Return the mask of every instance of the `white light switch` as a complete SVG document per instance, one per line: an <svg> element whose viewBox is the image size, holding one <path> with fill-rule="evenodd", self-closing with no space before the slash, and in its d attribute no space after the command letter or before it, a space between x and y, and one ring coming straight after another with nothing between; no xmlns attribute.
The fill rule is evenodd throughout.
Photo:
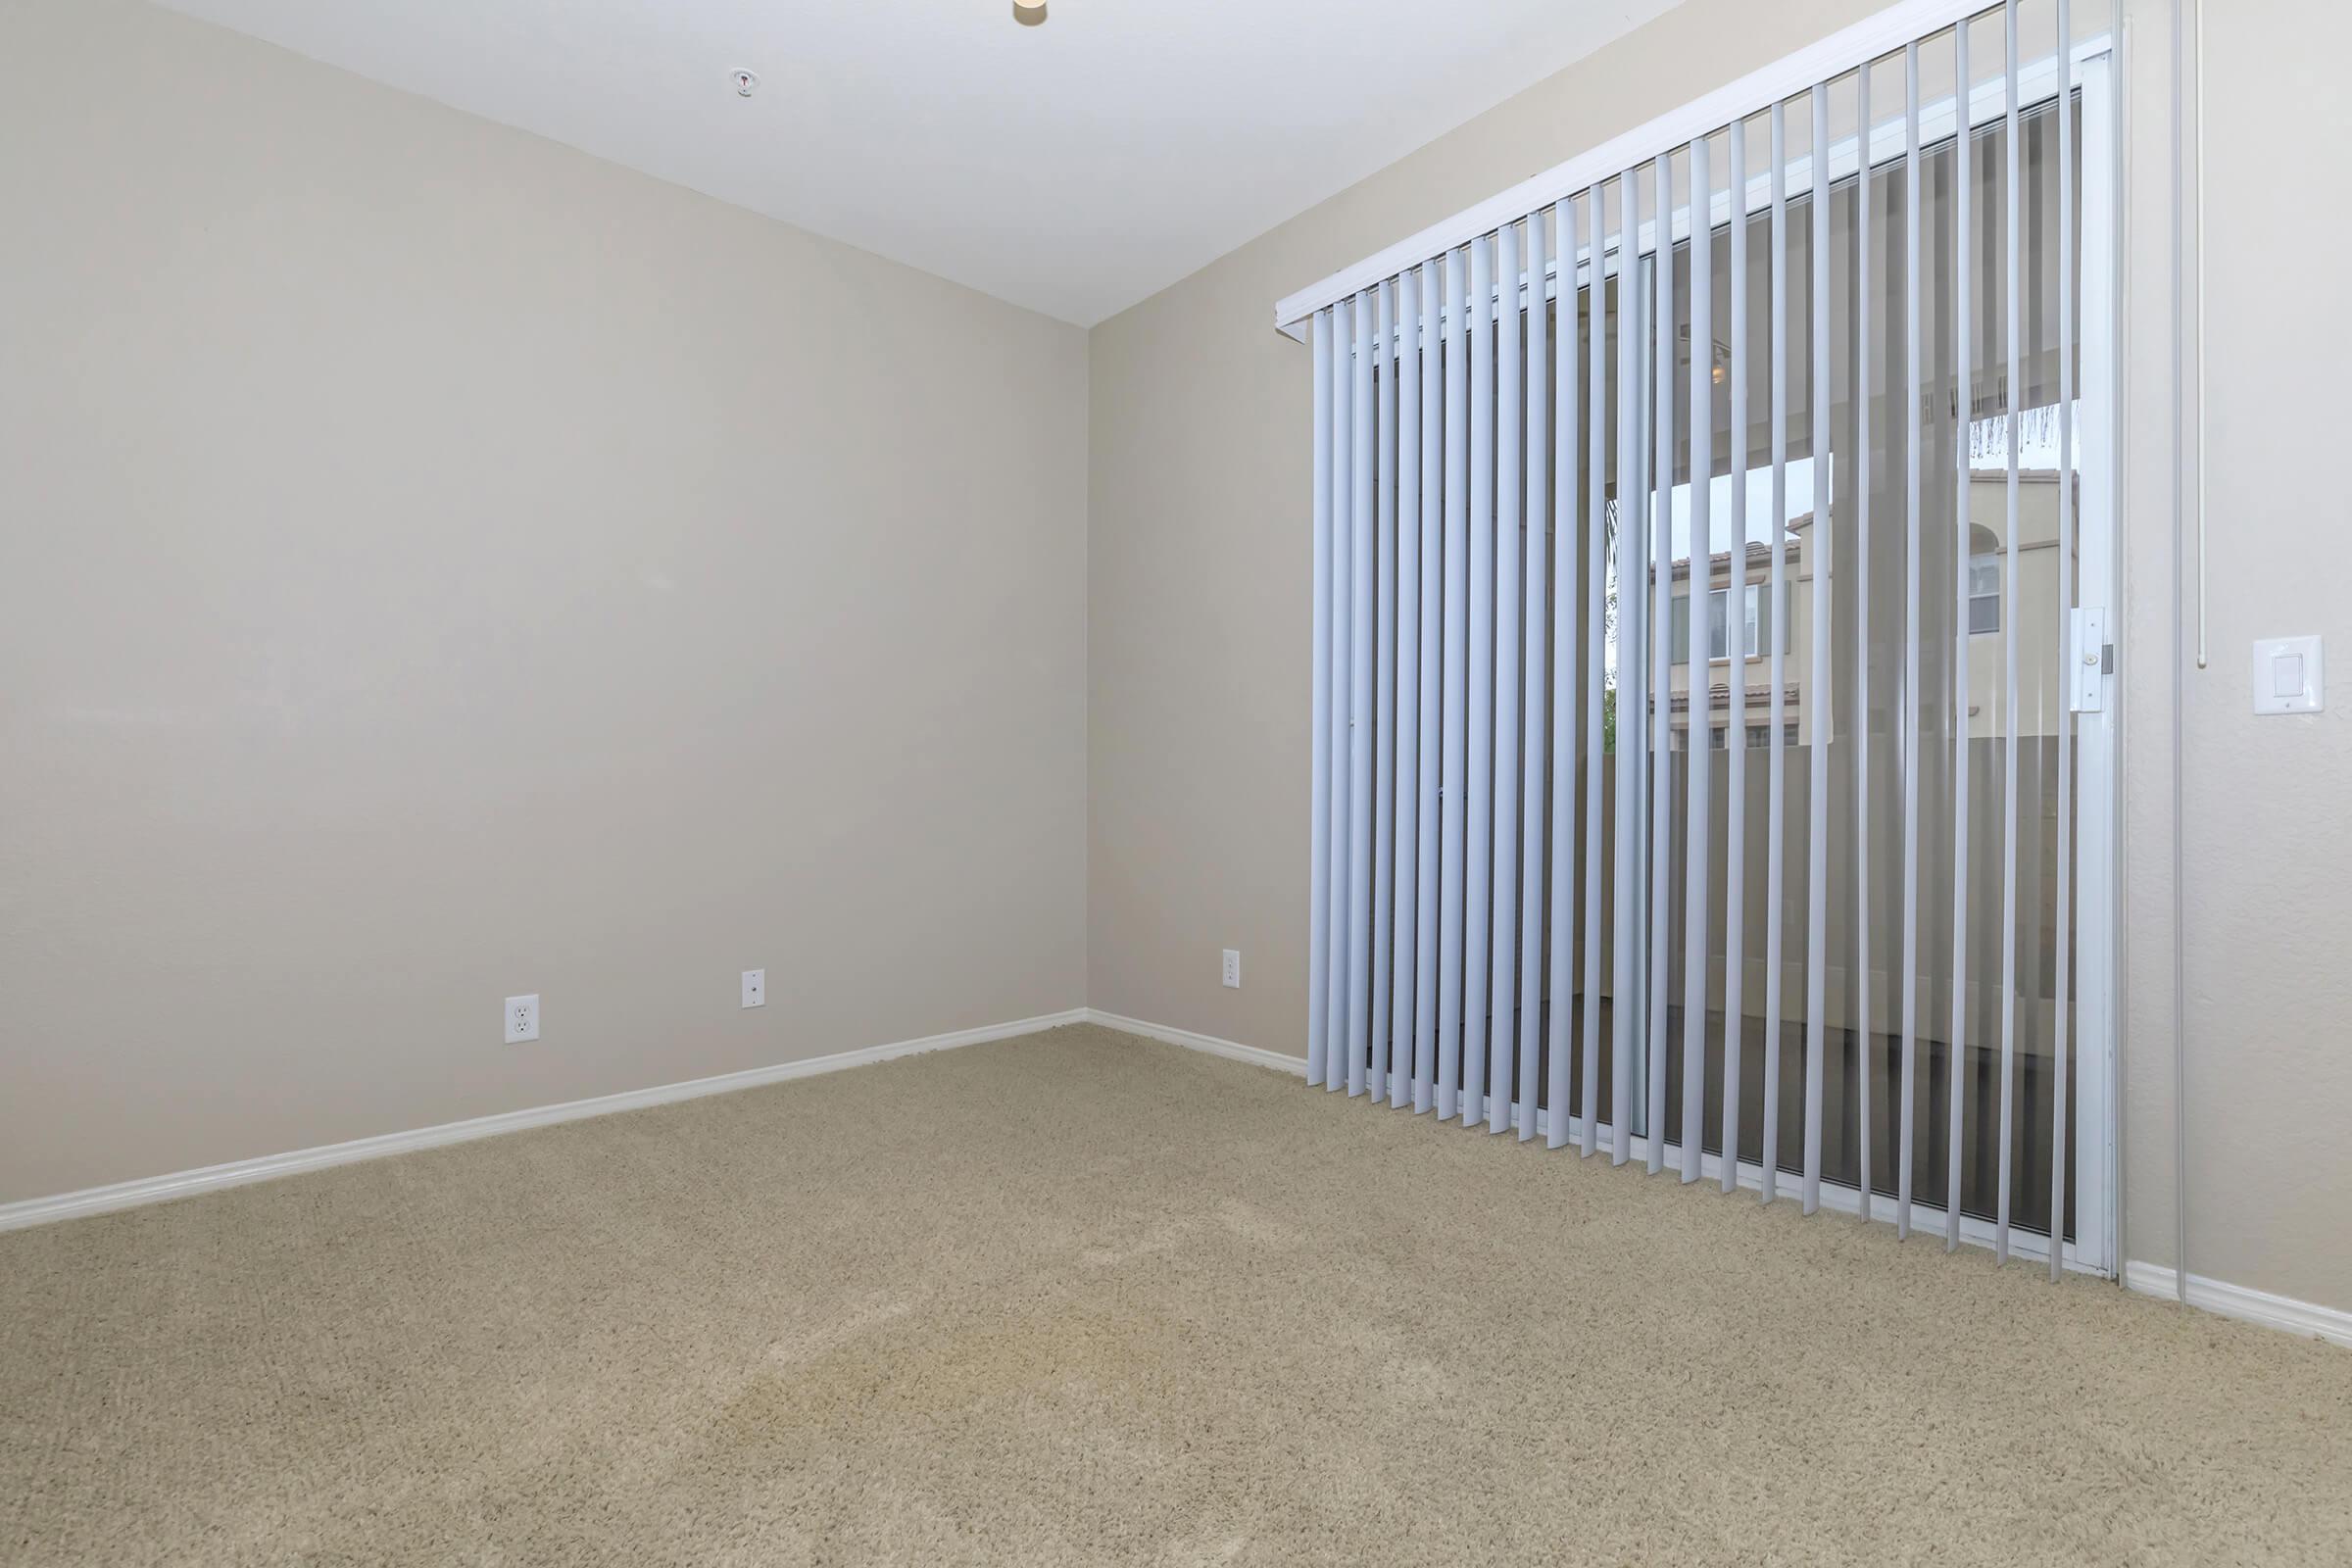
<svg viewBox="0 0 2352 1568"><path fill-rule="evenodd" d="M2254 711L2258 714L2282 714L2320 711L2324 706L2324 676L2321 638L2317 635L2260 640L2254 644L2253 672Z"/></svg>

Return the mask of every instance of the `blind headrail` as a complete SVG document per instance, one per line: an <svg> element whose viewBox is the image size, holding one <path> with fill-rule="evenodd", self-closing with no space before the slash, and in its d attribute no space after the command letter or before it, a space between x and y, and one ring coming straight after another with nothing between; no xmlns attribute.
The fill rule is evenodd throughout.
<svg viewBox="0 0 2352 1568"><path fill-rule="evenodd" d="M1282 299L1275 308L1275 327L1300 341L1315 312L1596 183L1770 107L1773 103L1845 74L1957 23L2000 8L1984 0L1900 0L1894 5L1596 146Z"/></svg>

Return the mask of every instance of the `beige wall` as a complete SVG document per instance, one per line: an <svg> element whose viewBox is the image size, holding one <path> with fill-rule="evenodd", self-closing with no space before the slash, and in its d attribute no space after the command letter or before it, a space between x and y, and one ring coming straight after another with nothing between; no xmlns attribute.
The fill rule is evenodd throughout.
<svg viewBox="0 0 2352 1568"><path fill-rule="evenodd" d="M186 19L116 0L16 0L0 16L0 1201L1043 1013L1084 1002L1085 337L1079 329ZM543 994L544 1040L502 1045L501 998ZM765 965L772 1004L739 1010L737 971Z"/></svg>
<svg viewBox="0 0 2352 1568"><path fill-rule="evenodd" d="M2129 1116L2125 1127L2130 1256L2173 1261L2172 900L2171 731L2177 690L2184 727L2182 952L2188 1048L2191 1272L2348 1309L2352 1302L2352 835L2339 820L2352 786L2352 512L2341 479L2341 365L2352 348L2352 308L2340 263L2352 243L2352 212L2291 148L2327 145L2342 123L2340 64L2352 54L2352 10L2312 0L2241 0L2213 8L2208 43L2208 365L2211 668L2172 680L2171 420L2170 168L2166 161L2170 15L2151 4L2137 15L2131 249L2141 265L2128 300L2127 647ZM2250 710L2252 638L2323 633L2339 672L2324 714L2257 718ZM2293 213L2287 243L2269 230L2280 213Z"/></svg>
<svg viewBox="0 0 2352 1568"><path fill-rule="evenodd" d="M1303 1054L1308 801L1309 370L1305 350L1271 331L1273 301L1491 193L1879 8L1882 0L1817 0L1761 8L1739 0L1692 1L1118 317L1091 334L1089 1001L1096 1006L1285 1052ZM2332 128L2333 65L2352 51L2352 14L2309 0L2255 0L2217 11L2211 52L2212 169L2213 666L2186 695L2186 930L2194 1272L2352 1309L2352 1143L2341 1132L2352 1111L2352 838L2334 818L2352 789L2352 687L2319 717L2253 719L2248 709L2247 640L2260 634L2321 632L2351 651L2352 528L2334 472L2335 368L2352 343L2352 306L2334 274L2349 236L2341 205L2311 216L2309 170L2277 154ZM2125 1256L2167 1264L2173 1259L2170 415L2169 7L2127 5L2131 51L2126 667ZM2292 210L2325 229L2281 249L2272 217ZM1246 988L1219 988L1217 950L1244 950Z"/></svg>

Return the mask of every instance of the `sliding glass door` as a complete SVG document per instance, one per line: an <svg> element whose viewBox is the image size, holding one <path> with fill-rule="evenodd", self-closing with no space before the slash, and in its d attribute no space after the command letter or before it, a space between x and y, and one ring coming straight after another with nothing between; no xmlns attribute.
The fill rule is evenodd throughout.
<svg viewBox="0 0 2352 1568"><path fill-rule="evenodd" d="M1317 858L1310 1080L1455 1121L1943 1236L2112 1269L2113 658L2102 628L2115 596L2113 448L2116 114L2109 47L2054 0L1982 12L1631 164L1611 167L1317 313Z"/></svg>
<svg viewBox="0 0 2352 1568"><path fill-rule="evenodd" d="M2112 383L2111 345L2082 322L2105 315L2108 290L2072 256L2082 309L2060 311L2061 226L2082 234L2082 180L2060 177L2061 140L2082 150L2075 171L2108 169L2104 54L2072 95L2035 102L2019 117L2020 202L2011 214L2006 119L1882 158L1832 185L1828 197L1829 384L1817 408L1811 376L1791 376L1781 502L1773 504L1771 354L1752 334L1771 318L1772 216L1761 212L1716 229L1708 340L1693 348L1690 240L1674 247L1676 408L1696 374L1712 387L1710 505L1693 507L1688 423L1673 445L1674 482L1656 493L1668 582L1666 714L1640 733L1666 779L1649 836L1672 939L1690 928L1692 850L1703 857L1704 943L1663 942L1663 1102L1684 1103L1691 998L1704 997L1698 1124L1708 1155L1735 1126L1740 1161L1803 1179L1810 1040L1821 1042L1819 1180L1860 1201L1866 1168L1873 1197L1943 1209L1957 1169L1961 1213L1991 1226L2001 1214L2004 1066L2008 1066L2006 1210L2015 1229L2047 1236L2056 1186L2067 1239L2083 1237L2080 1204L2104 1202L2105 1056L2103 1008L2087 1014L2081 981L2060 991L2060 944L2109 913L2098 889L2079 886L2081 858L2112 843L2112 795L2084 792L2085 752L2101 773L2113 763L2106 715L2071 713L2069 637L2085 575L2112 569L2112 515L2100 441ZM1810 193L1786 204L1787 275L1812 277L1818 222ZM2019 223L2018 382L2009 384L2008 224ZM1729 245L1744 245L1747 343L1734 347ZM1818 875L1826 960L1816 985L1804 961ZM1788 290L1787 339L1811 344L1813 298ZM1745 458L1733 461L1732 374L1747 378ZM1731 986L1728 896L1740 890L1742 985ZM1876 101L1904 104L1901 58L1877 65ZM1768 1002L1775 936L1782 959L1777 1052ZM2066 1098L2076 1137L2057 1137L2062 1026ZM1919 70L1953 79L1949 39ZM1682 1152L1678 1116L1664 1124L1672 1165ZM1693 600L1704 606L1700 646L1690 640ZM1707 514L1707 538L1693 544L1692 512ZM1770 874L1777 814L1781 897ZM2065 955L2070 975L2085 973L2079 946ZM1828 614L1814 614L1827 562Z"/></svg>

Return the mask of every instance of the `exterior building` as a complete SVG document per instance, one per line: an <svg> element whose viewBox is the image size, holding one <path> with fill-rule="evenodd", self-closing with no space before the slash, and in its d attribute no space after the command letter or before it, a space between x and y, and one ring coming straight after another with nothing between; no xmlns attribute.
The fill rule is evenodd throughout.
<svg viewBox="0 0 2352 1568"><path fill-rule="evenodd" d="M2006 631L2014 620L2019 658L2020 735L2055 735L2062 715L2060 655L2059 481L2052 468L2022 471L2019 486L2016 604L2008 602L2007 482L2002 468L1982 468L1973 477L1970 496L1969 726L1973 738L1991 739L2007 734ZM1771 604L1771 547L1763 541L1749 540L1740 566L1740 604L1732 613L1733 554L1719 551L1708 560L1708 666L1701 709L1712 747L1727 746L1734 672L1744 680L1743 744L1764 748L1772 737L1772 638L1784 638L1782 720L1788 745L1810 744L1821 705L1811 688L1816 548L1812 513L1789 521L1782 606ZM1881 545L1870 584L1872 708L1883 715L1896 714L1906 658L1902 618L1907 593L1903 560ZM1923 564L1921 597L1928 630L1922 665L1932 728L1947 734L1939 699L1948 689L1954 601L1952 564L1939 551ZM1690 746L1694 689L1689 659L1690 560L1672 563L1670 719L1676 750ZM1850 732L1855 629L1862 622L1855 594L1840 590L1834 598L1831 690L1838 736ZM1895 729L1900 717L1881 716L1874 730Z"/></svg>

